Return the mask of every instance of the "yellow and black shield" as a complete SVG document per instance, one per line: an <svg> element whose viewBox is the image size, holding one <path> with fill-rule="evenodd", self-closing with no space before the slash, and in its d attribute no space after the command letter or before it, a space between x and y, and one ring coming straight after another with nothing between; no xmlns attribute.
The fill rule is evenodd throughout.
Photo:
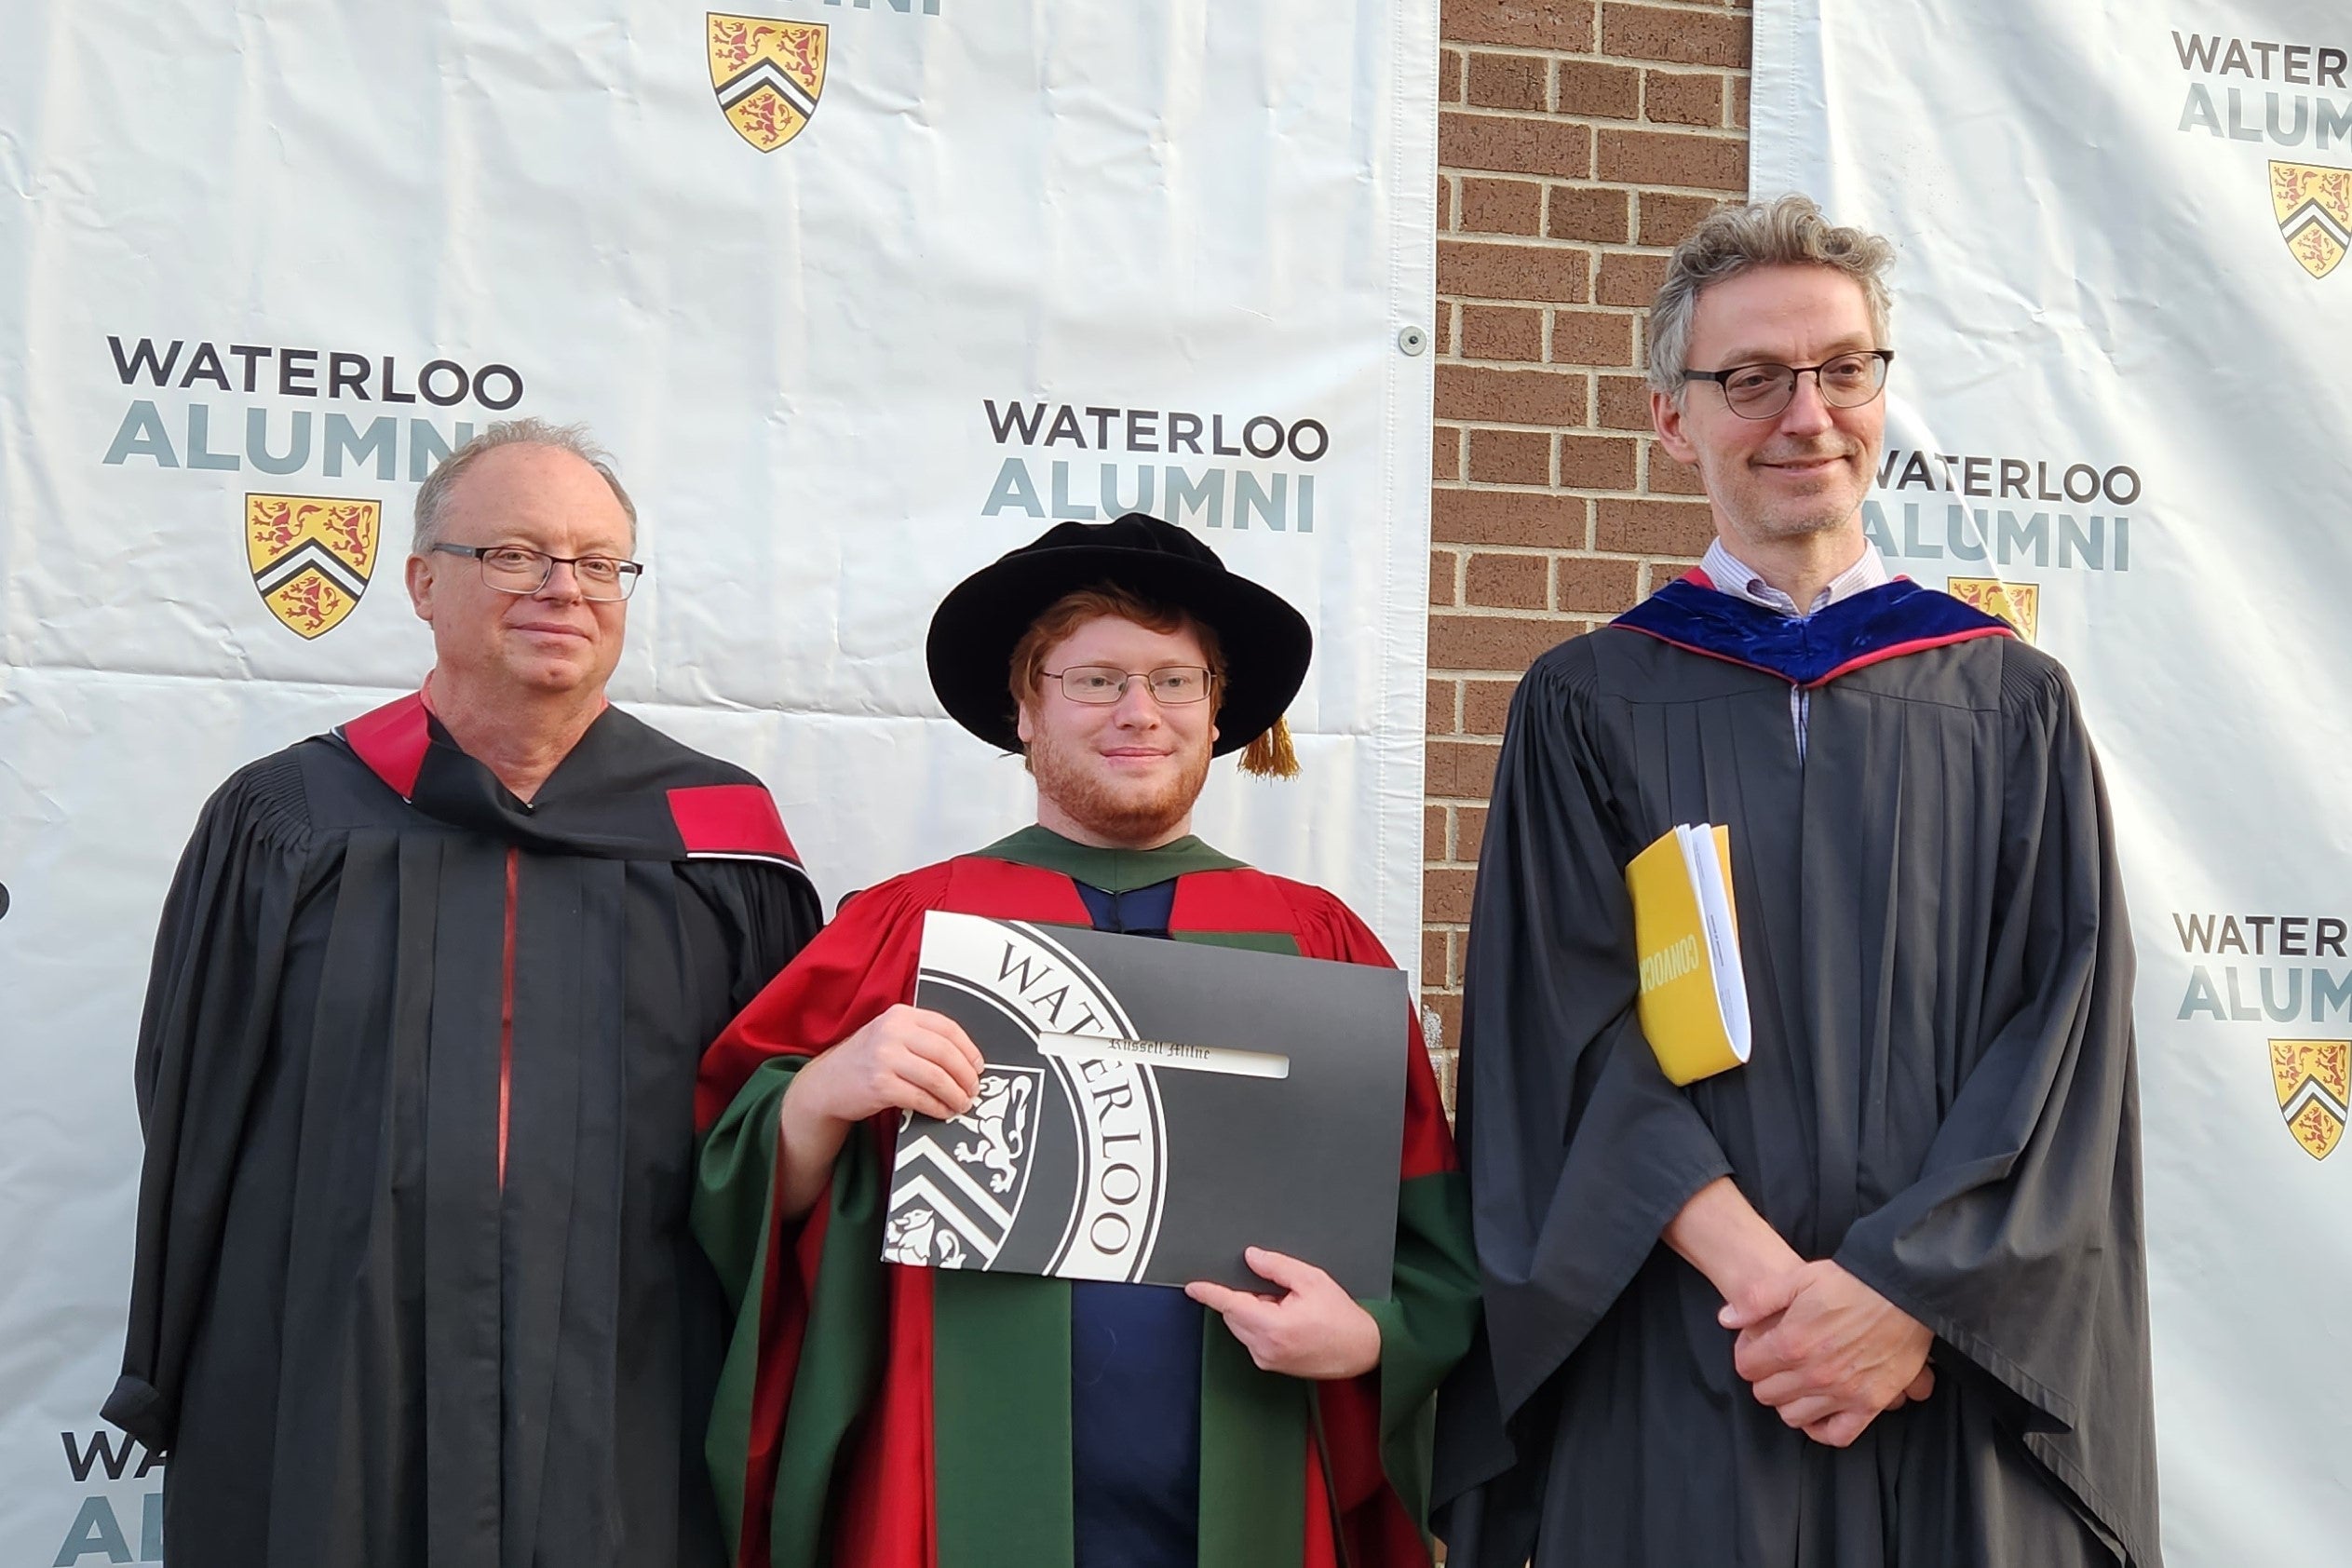
<svg viewBox="0 0 2352 1568"><path fill-rule="evenodd" d="M2279 228L2292 257L2315 278L2328 276L2352 248L2352 169L2273 161L2268 165L2271 194Z"/></svg>
<svg viewBox="0 0 2352 1568"><path fill-rule="evenodd" d="M305 639L315 639L343 622L364 592L376 560L382 507L376 500L250 493L246 497L246 522L249 560L257 591L278 621Z"/></svg>
<svg viewBox="0 0 2352 1568"><path fill-rule="evenodd" d="M1970 606L2006 621L2026 642L2034 642L2038 626L2038 585L2005 582L1991 578L1951 577L1947 584L1947 591Z"/></svg>
<svg viewBox="0 0 2352 1568"><path fill-rule="evenodd" d="M719 103L729 123L746 142L761 152L771 152L796 137L816 112L825 81L828 29L825 24L711 13L707 16L710 78Z"/></svg>
<svg viewBox="0 0 2352 1568"><path fill-rule="evenodd" d="M2352 1115L2352 1040L2272 1039L2269 1043L2275 1092L2290 1134L2314 1159L2324 1159L2336 1147Z"/></svg>

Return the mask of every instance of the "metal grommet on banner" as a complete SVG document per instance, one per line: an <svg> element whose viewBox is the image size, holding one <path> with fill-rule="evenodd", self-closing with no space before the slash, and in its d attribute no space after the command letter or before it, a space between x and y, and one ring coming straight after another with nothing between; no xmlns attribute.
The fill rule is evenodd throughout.
<svg viewBox="0 0 2352 1568"><path fill-rule="evenodd" d="M1398 344L1401 351L1408 356L1419 356L1426 349L1429 334L1420 326L1407 326L1399 333Z"/></svg>

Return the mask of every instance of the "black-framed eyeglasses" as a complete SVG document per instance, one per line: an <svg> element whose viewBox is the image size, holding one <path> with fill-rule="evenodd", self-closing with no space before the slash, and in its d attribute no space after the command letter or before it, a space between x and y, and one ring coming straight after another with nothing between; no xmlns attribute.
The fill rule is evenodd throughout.
<svg viewBox="0 0 2352 1568"><path fill-rule="evenodd" d="M1206 668L1195 666L1165 666L1144 672L1130 672L1115 667L1088 665L1068 667L1063 670L1040 672L1060 680L1064 695L1074 701L1093 705L1111 705L1120 701L1129 682L1142 680L1155 699L1165 705L1181 705L1205 700L1210 693L1210 673Z"/></svg>
<svg viewBox="0 0 2352 1568"><path fill-rule="evenodd" d="M570 565L583 599L605 602L629 599L645 568L632 561L602 555L565 558L519 546L471 547L439 542L430 547L435 551L476 558L486 585L500 591L520 596L539 592L550 579L556 564Z"/></svg>
<svg viewBox="0 0 2352 1568"><path fill-rule="evenodd" d="M1866 405L1882 393L1895 351L1883 348L1842 354L1817 365L1796 366L1767 362L1738 365L1717 371L1685 371L1682 380L1717 382L1732 412L1746 418L1760 420L1778 416L1791 402L1800 375L1813 373L1824 404L1842 409Z"/></svg>

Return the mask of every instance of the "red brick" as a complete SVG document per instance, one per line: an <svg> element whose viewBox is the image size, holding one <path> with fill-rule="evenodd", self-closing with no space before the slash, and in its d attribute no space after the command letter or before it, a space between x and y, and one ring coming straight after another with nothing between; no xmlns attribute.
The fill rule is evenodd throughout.
<svg viewBox="0 0 2352 1568"><path fill-rule="evenodd" d="M1441 0L1440 34L1446 41L1569 51L1590 50L1596 38L1594 6L1588 0Z"/></svg>
<svg viewBox="0 0 2352 1568"><path fill-rule="evenodd" d="M1440 488L1432 493L1432 535L1447 543L1584 549L1588 533L1588 503L1581 498L1542 493Z"/></svg>
<svg viewBox="0 0 2352 1568"><path fill-rule="evenodd" d="M1433 669L1523 671L1531 662L1575 629L1561 621L1498 615L1438 615L1431 616L1429 634L1429 658Z"/></svg>
<svg viewBox="0 0 2352 1568"><path fill-rule="evenodd" d="M1590 253L1582 250L1471 241L1439 241L1437 281L1440 295L1473 298L1527 300L1575 304L1588 299Z"/></svg>
<svg viewBox="0 0 2352 1568"><path fill-rule="evenodd" d="M1485 169L1575 179L1588 178L1592 165L1592 129L1583 125L1515 116L1443 111L1439 117L1439 161L1449 169Z"/></svg>
<svg viewBox="0 0 2352 1568"><path fill-rule="evenodd" d="M1430 799L1471 798L1485 799L1491 792L1493 777L1499 754L1499 746L1490 742L1434 741L1426 749L1426 788Z"/></svg>
<svg viewBox="0 0 2352 1568"><path fill-rule="evenodd" d="M1466 101L1474 106L1542 112L1548 105L1549 61L1537 56L1474 51L1467 55Z"/></svg>
<svg viewBox="0 0 2352 1568"><path fill-rule="evenodd" d="M1519 683L1515 681L1470 680L1460 683L1463 694L1463 732L1467 734L1500 737L1505 729L1510 702Z"/></svg>
<svg viewBox="0 0 2352 1568"><path fill-rule="evenodd" d="M1632 364L1632 318L1627 315L1597 311L1562 309L1553 312L1549 358L1554 363L1585 366L1627 366ZM1616 258L1603 256L1603 265Z"/></svg>
<svg viewBox="0 0 2352 1568"><path fill-rule="evenodd" d="M1452 605L1456 603L1456 557L1453 551L1432 550L1430 554L1429 602L1433 605Z"/></svg>
<svg viewBox="0 0 2352 1568"><path fill-rule="evenodd" d="M1476 863L1482 848L1482 838L1489 809L1485 806L1465 807L1455 809L1454 844L1454 857L1460 862Z"/></svg>
<svg viewBox="0 0 2352 1568"><path fill-rule="evenodd" d="M1659 556L1651 558L1644 562L1644 595L1679 577L1699 564L1699 556Z"/></svg>
<svg viewBox="0 0 2352 1568"><path fill-rule="evenodd" d="M1598 180L1629 184L1696 187L1732 192L1746 190L1748 144L1743 139L1691 133L1603 129L1594 167Z"/></svg>
<svg viewBox="0 0 2352 1568"><path fill-rule="evenodd" d="M1433 427L1432 476L1435 480L1459 480L1463 476L1463 431L1459 426L1438 425Z"/></svg>
<svg viewBox="0 0 2352 1568"><path fill-rule="evenodd" d="M1475 483L1542 486L1551 484L1550 451L1553 438L1548 432L1477 428L1468 432L1467 476Z"/></svg>
<svg viewBox="0 0 2352 1568"><path fill-rule="evenodd" d="M1499 306L1466 306L1461 308L1461 358L1482 360L1513 360L1534 363L1543 360L1543 311L1531 307Z"/></svg>
<svg viewBox="0 0 2352 1568"><path fill-rule="evenodd" d="M1639 198L1638 243L1649 246L1674 246L1695 230L1700 221L1721 204L1719 198L1678 196L1655 192L1642 192Z"/></svg>
<svg viewBox="0 0 2352 1568"><path fill-rule="evenodd" d="M1467 177L1461 179L1456 227L1459 231L1535 236L1543 229L1544 186L1534 181Z"/></svg>
<svg viewBox="0 0 2352 1568"><path fill-rule="evenodd" d="M1689 74L1651 71L1644 73L1643 117L1653 122L1704 127L1721 127L1724 120L1724 77L1716 74Z"/></svg>
<svg viewBox="0 0 2352 1568"><path fill-rule="evenodd" d="M1500 678L1677 574L1711 538L1711 517L1694 470L1670 459L1653 439L1642 364L1646 319L1664 258L1720 201L1747 194L1750 0L1441 0L1439 302L1430 319L1439 376L1431 501L1433 552L1447 564L1433 585L1429 629L1428 799L1456 803L1426 811L1426 930L1418 956L1433 1059L1447 1091L1459 1042L1467 891L1484 832L1486 797L1516 680ZM1543 359L1521 358L1534 320L1543 322Z"/></svg>
<svg viewBox="0 0 2352 1568"><path fill-rule="evenodd" d="M1604 429L1648 431L1653 427L1647 385L1641 376L1604 376L1598 379L1598 425Z"/></svg>
<svg viewBox="0 0 2352 1568"><path fill-rule="evenodd" d="M1688 9L1672 9L1632 4L1611 3L1601 6L1601 53L1615 57L1744 69L1750 62L1750 19L1743 15L1711 15ZM1459 34L1442 30L1449 38Z"/></svg>
<svg viewBox="0 0 2352 1568"><path fill-rule="evenodd" d="M1588 61L1560 61L1557 77L1557 112L1561 114L1631 120L1638 117L1640 109L1640 72L1634 68Z"/></svg>
<svg viewBox="0 0 2352 1568"><path fill-rule="evenodd" d="M1659 500L1602 499L1596 503L1598 547L1629 553L1658 554L1696 557L1703 553L1713 534L1710 509L1703 503Z"/></svg>
<svg viewBox="0 0 2352 1568"><path fill-rule="evenodd" d="M1475 553L1467 558L1465 603L1478 607L1536 610L1548 609L1548 558L1545 556Z"/></svg>
<svg viewBox="0 0 2352 1568"><path fill-rule="evenodd" d="M1544 232L1549 238L1607 243L1624 243L1630 236L1629 196L1628 192L1612 189L1555 185L1548 187Z"/></svg>
<svg viewBox="0 0 2352 1568"><path fill-rule="evenodd" d="M1647 442L1645 488L1655 493L1683 496L1704 495L1704 486L1697 469L1674 459L1656 441Z"/></svg>
<svg viewBox="0 0 2352 1568"><path fill-rule="evenodd" d="M1580 374L1552 371L1516 371L1453 364L1436 366L1436 412L1440 417L1467 422L1526 424L1581 425L1588 400L1585 378Z"/></svg>
<svg viewBox="0 0 2352 1568"><path fill-rule="evenodd" d="M1558 609L1615 615L1632 606L1638 596L1638 562L1628 561L1566 557L1559 561Z"/></svg>
<svg viewBox="0 0 2352 1568"><path fill-rule="evenodd" d="M1600 259L1596 298L1602 304L1647 309L1653 303L1666 274L1669 257L1626 252L1604 253Z"/></svg>
<svg viewBox="0 0 2352 1568"><path fill-rule="evenodd" d="M1464 924L1469 919L1475 873L1473 870L1431 868L1424 871L1424 918L1428 923Z"/></svg>
<svg viewBox="0 0 2352 1568"><path fill-rule="evenodd" d="M1637 443L1632 438L1564 435L1560 438L1558 483L1565 489L1629 490L1636 486Z"/></svg>

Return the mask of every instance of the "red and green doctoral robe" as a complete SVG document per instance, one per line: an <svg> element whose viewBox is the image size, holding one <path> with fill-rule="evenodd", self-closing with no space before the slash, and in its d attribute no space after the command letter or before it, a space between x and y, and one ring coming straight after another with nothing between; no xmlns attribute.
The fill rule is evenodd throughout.
<svg viewBox="0 0 2352 1568"><path fill-rule="evenodd" d="M931 909L1075 926L1090 925L1075 882L1117 892L1178 878L1169 922L1173 938L1386 966L1392 963L1372 932L1332 894L1250 869L1190 838L1142 853L1090 849L1034 827L978 853L911 872L856 896L707 1053L699 1090L700 1161L693 1223L719 1270L737 1316L706 1453L740 1568L1068 1568L1073 1557L1070 1288L1059 1279L908 1267L879 1262L896 1116L877 1117L846 1143L826 1191L805 1220L788 1223L775 1210L779 1101L793 1074L816 1053L913 994L923 913ZM1437 1384L1467 1345L1478 1306L1466 1196L1434 1078L1416 1022L1411 1023L1394 1284L1388 1299L1363 1302L1382 1330L1381 1365L1357 1379L1315 1384L1260 1371L1212 1313L1203 1332L1198 1552L1208 1568L1425 1568L1430 1406Z"/></svg>

